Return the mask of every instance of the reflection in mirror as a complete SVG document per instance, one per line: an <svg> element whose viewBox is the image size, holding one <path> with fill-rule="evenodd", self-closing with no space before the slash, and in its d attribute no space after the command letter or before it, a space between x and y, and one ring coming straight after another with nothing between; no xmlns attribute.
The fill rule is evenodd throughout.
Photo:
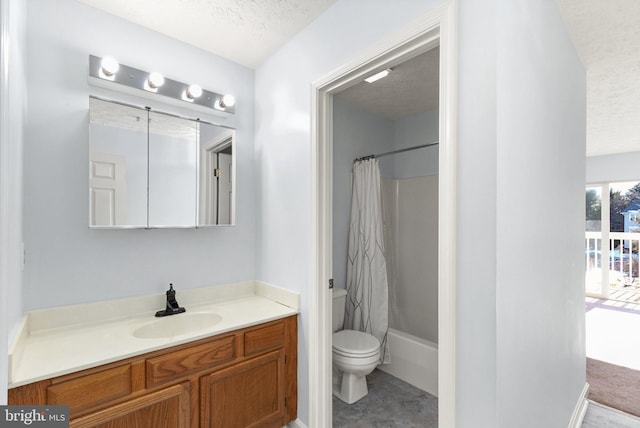
<svg viewBox="0 0 640 428"><path fill-rule="evenodd" d="M235 138L235 131L225 128L204 123L200 123L199 142L200 173L199 180L199 201L198 226L223 225L229 225L234 223L234 164L233 157Z"/></svg>
<svg viewBox="0 0 640 428"><path fill-rule="evenodd" d="M89 187L90 211L90 227L99 228L198 227L235 224L235 131L228 128L190 119L90 97Z"/></svg>
<svg viewBox="0 0 640 428"><path fill-rule="evenodd" d="M147 223L147 111L137 108L90 98L89 193L90 206L89 211L90 216L89 225L95 227L146 227Z"/></svg>
<svg viewBox="0 0 640 428"><path fill-rule="evenodd" d="M198 122L151 111L149 115L149 227L194 227L196 216L197 156L196 151Z"/></svg>

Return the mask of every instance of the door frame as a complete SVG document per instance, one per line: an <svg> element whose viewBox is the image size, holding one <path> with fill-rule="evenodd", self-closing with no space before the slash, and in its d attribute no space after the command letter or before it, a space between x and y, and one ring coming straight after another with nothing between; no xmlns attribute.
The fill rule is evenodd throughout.
<svg viewBox="0 0 640 428"><path fill-rule="evenodd" d="M609 269L605 269L605 262L607 267L609 266L610 254L609 246L610 238L610 201L609 194L611 182L600 182L598 183L587 183L584 189L593 188L599 188L601 192L601 220L600 237L602 245L601 250L601 261L600 292L599 294L587 292L585 286L585 295L589 297L594 297L604 299L609 299Z"/></svg>
<svg viewBox="0 0 640 428"><path fill-rule="evenodd" d="M436 46L440 45L439 158L439 190L438 333L439 337L438 378L439 427L455 427L456 410L456 297L457 157L457 0L448 0L405 27L400 32L385 39L343 66L312 83L311 104L312 135L311 148L311 259L309 285L309 427L331 426L332 410L331 296L328 283L332 273L332 198L333 94L359 83L367 76L405 61Z"/></svg>
<svg viewBox="0 0 640 428"><path fill-rule="evenodd" d="M235 136L234 131L230 130L208 142L203 143L199 148L198 159L200 166L200 173L196 185L197 191L199 195L196 224L199 224L201 218L203 223L209 225L214 224L218 225L219 215L219 204L216 204L215 222L212 221L211 204L211 190L210 179L212 172L211 163L213 155L218 155L219 152L230 147L233 154L235 151ZM231 194L235 195L235 157L232 156L231 175ZM234 198L232 198L230 209L230 225L235 224L235 207ZM217 188L215 192L217 199L219 197ZM199 201L205 201L204 203Z"/></svg>
<svg viewBox="0 0 640 428"><path fill-rule="evenodd" d="M8 171L9 159L9 128L17 124L9 124L9 67L10 58L9 54L10 44L9 19L10 7L8 0L0 0L0 404L7 404L8 364L8 343L10 336L8 324L8 302L10 285L8 271L11 267L12 260L9 256L12 249L8 237L10 228L13 224L9 218L10 213L8 205L11 188L9 184L12 178ZM20 284L11 284L15 294L19 294L21 290L15 288Z"/></svg>

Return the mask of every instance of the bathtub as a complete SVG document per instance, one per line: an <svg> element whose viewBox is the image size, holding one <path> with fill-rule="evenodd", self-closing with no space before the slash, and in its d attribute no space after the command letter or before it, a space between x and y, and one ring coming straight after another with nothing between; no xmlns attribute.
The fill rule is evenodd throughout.
<svg viewBox="0 0 640 428"><path fill-rule="evenodd" d="M390 350L392 363L377 366L379 369L385 372L435 396L438 396L438 345L434 343L394 329L389 328L388 333L389 348Z"/></svg>

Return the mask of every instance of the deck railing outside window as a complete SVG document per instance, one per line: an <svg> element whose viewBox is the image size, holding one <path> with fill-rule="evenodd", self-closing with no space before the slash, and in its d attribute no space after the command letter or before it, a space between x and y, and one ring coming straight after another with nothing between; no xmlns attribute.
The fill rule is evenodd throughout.
<svg viewBox="0 0 640 428"><path fill-rule="evenodd" d="M637 285L640 275L638 250L640 246L640 233L618 232L608 232L608 238L603 245L602 232L585 232L586 285L586 294L609 298L609 286ZM602 269L604 259L609 261L605 265L609 269Z"/></svg>

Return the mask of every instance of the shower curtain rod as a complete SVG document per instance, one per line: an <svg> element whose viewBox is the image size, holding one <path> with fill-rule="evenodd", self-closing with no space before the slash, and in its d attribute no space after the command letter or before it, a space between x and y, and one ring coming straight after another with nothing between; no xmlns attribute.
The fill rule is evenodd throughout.
<svg viewBox="0 0 640 428"><path fill-rule="evenodd" d="M354 163L360 161L371 159L399 153L413 150L427 147L437 145L440 143L438 142L430 143L396 150L379 154L370 155L354 159L353 161Z"/></svg>

